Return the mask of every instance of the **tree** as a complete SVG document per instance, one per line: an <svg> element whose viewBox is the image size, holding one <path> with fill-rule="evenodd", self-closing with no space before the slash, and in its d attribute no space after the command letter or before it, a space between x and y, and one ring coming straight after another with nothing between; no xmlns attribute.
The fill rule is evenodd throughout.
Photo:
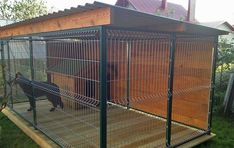
<svg viewBox="0 0 234 148"><path fill-rule="evenodd" d="M48 9L45 2L42 0L13 0L15 1L7 0L2 0L0 3L0 17L3 19L9 19L18 21L32 18L36 17L40 15L43 15L48 13Z"/></svg>
<svg viewBox="0 0 234 148"><path fill-rule="evenodd" d="M0 1L0 18L3 19L12 19L12 13L11 15L12 11L11 13L12 7L12 3L8 0L4 0Z"/></svg>
<svg viewBox="0 0 234 148"><path fill-rule="evenodd" d="M20 20L28 19L39 16L40 15L47 14L48 12L47 6L46 6L44 1L40 0L23 0L19 1L15 1L13 7L13 11L14 17L12 18Z"/></svg>
<svg viewBox="0 0 234 148"><path fill-rule="evenodd" d="M216 79L215 94L214 99L215 97L215 109L219 111L223 111L222 108L223 101L227 87L230 75L230 74L234 72L234 40L228 40L225 38L220 37L219 40L218 54L217 63Z"/></svg>
<svg viewBox="0 0 234 148"><path fill-rule="evenodd" d="M234 43L232 39L232 41L228 41L228 40L224 38L220 38L219 44L218 59L218 66L224 65L225 67L225 69L230 70L231 66L231 64L234 64Z"/></svg>
<svg viewBox="0 0 234 148"><path fill-rule="evenodd" d="M230 73L231 68L233 67L234 61L234 44L232 40L231 42L224 38L220 38L219 45L218 56L217 65L218 71L220 75L220 81L219 79L220 88L223 83L224 85L223 80L223 76L224 72L226 72Z"/></svg>

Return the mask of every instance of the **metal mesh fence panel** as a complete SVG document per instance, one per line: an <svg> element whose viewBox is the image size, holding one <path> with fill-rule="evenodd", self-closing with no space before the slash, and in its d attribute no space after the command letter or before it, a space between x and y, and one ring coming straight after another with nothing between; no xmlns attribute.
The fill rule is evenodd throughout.
<svg viewBox="0 0 234 148"><path fill-rule="evenodd" d="M193 127L192 130L179 129L180 127L176 130L181 130L180 134L172 134L172 145L174 145L189 139L191 139L205 132L208 128L209 102L210 97L211 81L212 65L214 42L214 37L187 36L177 36L176 43L175 55L174 74L173 99L172 112L172 120L179 122L183 124L187 125L187 127ZM183 135L187 135L185 138ZM180 139L180 137L184 137L184 138Z"/></svg>
<svg viewBox="0 0 234 148"><path fill-rule="evenodd" d="M20 84L21 85L29 86L29 83L31 79L30 57L29 40L29 38L22 38L19 40L11 39L6 43L7 57L7 65L8 85L9 89L8 89L12 95L10 97L11 102L13 106L12 106L15 111L18 112L23 116L25 114L29 114L32 116L25 118L32 123L33 119L32 112L27 112L27 111L30 107L30 99L28 98L32 98L32 93L31 93L20 88ZM14 81L17 73L19 73L23 75L26 79L18 79L18 82ZM22 104L26 104L28 105L21 106L19 110L19 108L14 108L15 104L22 105ZM26 87L25 90L27 90Z"/></svg>
<svg viewBox="0 0 234 148"><path fill-rule="evenodd" d="M6 64L7 81L10 82L16 78L20 80L12 87L7 86L7 90L13 97L10 103L15 111L56 142L63 147L99 147L101 138L102 128L106 128L104 123L100 125L100 119L107 122L107 147L165 147L167 137L168 106L170 80L174 81L172 92L172 117L170 137L171 145L175 146L206 132L208 127L209 101L211 85L211 78L214 37L206 37L183 35L175 35L176 39L172 41L172 34L141 31L133 31L115 28L106 30L91 28L85 29L45 33L27 37L19 37L11 39L4 45ZM107 100L107 119L102 119L104 111L99 108L104 105L100 99ZM102 70L105 60L101 59L102 51L107 51L107 60L106 67ZM169 59L175 40L175 48L174 63ZM106 86L100 73L106 71L107 81ZM33 106L32 98L36 100L36 106L34 112L27 109ZM172 63L175 76L169 76ZM106 90L101 89L104 83ZM100 36L105 38L104 42ZM102 45L105 41L106 45Z"/></svg>
<svg viewBox="0 0 234 148"><path fill-rule="evenodd" d="M107 79L108 77L107 91L109 104L107 113L108 133L108 147L136 147L140 146L151 147L165 147L165 131L166 125L165 120L160 117L165 117L167 112L166 108L167 104L167 82L169 50L169 36L165 34L131 31L109 30L107 31L108 39L108 66Z"/></svg>
<svg viewBox="0 0 234 148"><path fill-rule="evenodd" d="M29 82L31 87L28 91L33 91L34 97L36 100L36 113L34 115L32 111L27 111L27 107L30 106L26 96L13 95L15 99L20 101L14 103L14 110L26 119L33 123L33 115L37 121L36 127L60 145L64 147L99 147L99 111L99 68L100 58L98 30L88 30L86 31L77 31L60 33L42 34L31 38L32 53L33 58L32 63L33 68L30 68L29 60L30 56L29 51L30 40L26 38L9 41L11 57L10 64L12 68L10 75L14 79L17 72L21 72L23 80ZM23 87L18 85L13 86L17 92L25 93ZM33 76L31 80L30 75L33 70ZM23 99L27 102L22 101Z"/></svg>

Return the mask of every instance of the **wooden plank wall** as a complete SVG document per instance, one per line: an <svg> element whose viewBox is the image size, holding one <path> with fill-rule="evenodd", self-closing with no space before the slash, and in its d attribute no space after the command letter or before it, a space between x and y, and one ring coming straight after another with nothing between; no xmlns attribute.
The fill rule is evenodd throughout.
<svg viewBox="0 0 234 148"><path fill-rule="evenodd" d="M51 73L52 77L52 82L58 85L62 89L66 92L67 91L71 91L72 93L71 97L74 97L74 100L68 99L63 96L63 100L68 107L73 108L79 108L77 104L79 104L75 100L75 98L83 98L83 100L88 100L87 103L96 104L98 103L92 100L98 100L99 96L99 51L100 53L99 46L99 41L94 39L88 40L84 39L78 41L70 40L70 42L60 42L56 41L47 42L48 51L47 53L48 73ZM54 71L53 67L56 67Z"/></svg>
<svg viewBox="0 0 234 148"><path fill-rule="evenodd" d="M74 78L67 76L61 75L63 74L52 73L51 76L51 82L57 85L58 85L59 89L60 89L60 93L65 90L65 91L70 92L75 92L75 83ZM66 97L65 98L62 94L61 97L63 104L64 102L64 107L66 108L70 108L75 109L75 104L74 100L71 100ZM74 97L74 94L73 95Z"/></svg>
<svg viewBox="0 0 234 148"><path fill-rule="evenodd" d="M147 40L125 41L121 40L117 41L109 40L108 47L108 82L107 86L108 100L118 104L126 105L128 104L127 87L127 63L128 65L127 49L131 45L130 58L130 87L129 94L130 106L134 108L160 116L166 117L167 113L167 90L169 62L169 50L170 46L168 38L148 41ZM211 74L211 68L213 41L201 41L197 40L191 41L178 40L176 49L175 58L174 88L173 109L173 120L186 124L205 129L207 128L208 108ZM74 92L85 96L86 88L87 83L86 83L85 79L93 79L98 80L99 77L97 73L99 68L91 64L91 66L87 66L83 72L74 76L71 83L69 79L65 83L69 82ZM85 46L82 49L86 54L92 57L99 52L92 52L91 50L85 49L90 46ZM94 98L99 99L98 83L95 83ZM82 57L87 60L91 57ZM79 49L78 47L74 46L74 49ZM82 78L75 79L75 77L80 77ZM69 57L75 59L78 57ZM59 80L64 78L55 78ZM65 45L60 47L66 48ZM60 54L65 56L67 54ZM61 82L55 82L59 84Z"/></svg>
<svg viewBox="0 0 234 148"><path fill-rule="evenodd" d="M107 8L101 8L93 10L86 11L79 13L77 13L60 17L48 19L41 21L32 23L24 24L6 28L0 28L0 37L7 37L21 35L25 35L29 34L46 32L63 30L70 29L88 27L102 25L106 25L111 23L111 12L110 8L106 7Z"/></svg>
<svg viewBox="0 0 234 148"><path fill-rule="evenodd" d="M213 42L204 42L195 41L191 42L179 41L177 44L175 59L174 89L173 108L173 120L200 128L206 129L207 127L209 93L210 91L211 69L212 54ZM138 42L136 45L132 44L130 68L130 106L134 108L161 116L166 117L167 111L167 86L168 76L169 54L169 42L160 40L151 45L144 46L147 42ZM117 77L112 82L111 88L112 102L118 103L126 105L127 103L127 54L127 43L118 42L119 46L113 49L109 49L112 54L110 61L116 65L118 73Z"/></svg>
<svg viewBox="0 0 234 148"><path fill-rule="evenodd" d="M183 123L204 129L207 129L208 123L208 110L209 106L210 86L211 82L212 62L213 49L214 45L212 38L211 40L200 41L198 40L191 41L185 40L178 40L177 47L175 55L175 62L174 85L174 93L175 93L173 101L173 118Z"/></svg>

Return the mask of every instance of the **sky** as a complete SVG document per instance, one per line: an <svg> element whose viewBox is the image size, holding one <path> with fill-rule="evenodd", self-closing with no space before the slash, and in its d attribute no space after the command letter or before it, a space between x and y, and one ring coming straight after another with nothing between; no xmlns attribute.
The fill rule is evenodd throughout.
<svg viewBox="0 0 234 148"><path fill-rule="evenodd" d="M234 10L233 8L234 4L234 0L196 0L196 19L200 22L222 21L227 21L231 24L234 24ZM95 1L93 0L44 0L46 1L48 6L51 7L53 7L53 10L62 10L66 8L75 7L78 5L83 5L86 3L92 3ZM186 8L187 10L188 4L188 0L168 0L168 2L172 2L175 3L180 4ZM106 3L114 5L117 0L95 0L97 1Z"/></svg>

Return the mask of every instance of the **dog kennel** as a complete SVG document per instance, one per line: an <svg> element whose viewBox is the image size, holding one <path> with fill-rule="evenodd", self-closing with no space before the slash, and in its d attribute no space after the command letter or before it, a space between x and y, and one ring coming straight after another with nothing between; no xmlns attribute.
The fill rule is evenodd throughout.
<svg viewBox="0 0 234 148"><path fill-rule="evenodd" d="M211 133L212 103L214 91L215 65L217 50L217 42L218 36L227 32L207 27L140 12L106 4L96 2L67 10L16 23L0 28L1 49L3 68L3 74L5 78L5 93L10 95L8 107L60 146L65 147L175 147ZM29 101L22 89L16 84L9 85L15 78L17 72L22 73L24 77L30 80L33 91L37 88L52 94L55 93L52 84L56 84L61 92L53 95L60 95L64 105L63 109L58 107L53 113L49 111L51 104L46 97L33 98L35 104L32 111L28 113ZM51 90L39 84L45 82L51 86Z"/></svg>

